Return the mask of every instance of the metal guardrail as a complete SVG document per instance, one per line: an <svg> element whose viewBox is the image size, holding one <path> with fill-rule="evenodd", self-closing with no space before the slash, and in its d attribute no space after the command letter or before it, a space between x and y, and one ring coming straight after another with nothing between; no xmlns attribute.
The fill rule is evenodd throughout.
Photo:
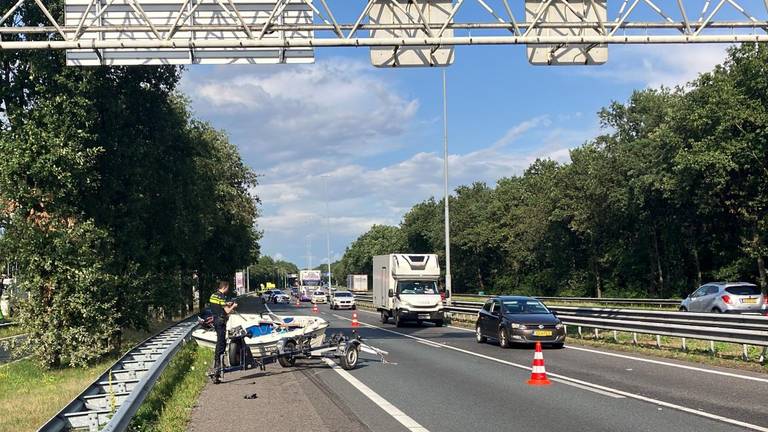
<svg viewBox="0 0 768 432"><path fill-rule="evenodd" d="M75 429L93 431L121 432L127 430L131 420L162 372L179 349L188 340L197 324L194 320L186 320L169 327L139 344L129 351L98 378L84 391L37 431L40 432L60 432Z"/></svg>
<svg viewBox="0 0 768 432"><path fill-rule="evenodd" d="M17 324L16 322L10 321L8 322L4 322L0 323L0 328L4 328L13 326Z"/></svg>
<svg viewBox="0 0 768 432"><path fill-rule="evenodd" d="M573 303L587 303L613 305L615 306L624 305L635 305L665 307L678 307L683 299L655 299L633 298L603 298L581 297L558 297L536 296L534 297L544 302ZM453 297L459 297L474 298L486 300L494 295L487 295L455 293ZM355 293L355 297L368 297L372 295L370 291L364 294L359 294ZM454 303L461 303L461 301L454 301Z"/></svg>
<svg viewBox="0 0 768 432"><path fill-rule="evenodd" d="M541 296L534 297L544 302L548 301L566 303L588 303L618 305L632 305L655 306L663 307L666 306L679 306L683 299L656 299L634 298L607 298L577 297L563 297ZM473 298L486 299L492 297L491 295L467 294L457 294L457 296Z"/></svg>

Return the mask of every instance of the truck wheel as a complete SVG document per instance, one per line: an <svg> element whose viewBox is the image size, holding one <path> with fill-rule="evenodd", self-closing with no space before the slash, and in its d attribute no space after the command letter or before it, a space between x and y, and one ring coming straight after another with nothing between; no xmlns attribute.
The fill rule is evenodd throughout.
<svg viewBox="0 0 768 432"><path fill-rule="evenodd" d="M385 324L388 322L389 318L389 316L387 312L382 310L381 313L381 321L384 325Z"/></svg>
<svg viewBox="0 0 768 432"><path fill-rule="evenodd" d="M279 364L283 367L291 367L295 365L296 358L292 355L285 356L281 354L278 358ZM296 347L296 341L290 340L285 343L284 347L284 351L288 352L295 351Z"/></svg>
<svg viewBox="0 0 768 432"><path fill-rule="evenodd" d="M438 327L443 327L445 324L444 320L436 320L438 321L434 321L435 326Z"/></svg>
<svg viewBox="0 0 768 432"><path fill-rule="evenodd" d="M350 346L349 348L340 359L340 364L344 370L350 370L355 368L358 360L358 351L356 347Z"/></svg>
<svg viewBox="0 0 768 432"><path fill-rule="evenodd" d="M396 327L401 327L403 326L403 322L400 315L399 311L395 311L394 318L395 323Z"/></svg>

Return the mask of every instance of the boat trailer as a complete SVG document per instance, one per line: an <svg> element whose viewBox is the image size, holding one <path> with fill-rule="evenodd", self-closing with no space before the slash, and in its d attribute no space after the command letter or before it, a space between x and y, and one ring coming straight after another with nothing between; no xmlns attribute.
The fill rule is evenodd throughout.
<svg viewBox="0 0 768 432"><path fill-rule="evenodd" d="M321 345L313 347L310 345L311 337L304 335L296 337L287 337L278 341L275 352L264 356L254 357L250 348L245 342L248 332L240 326L227 331L228 335L227 351L219 363L223 366L217 371L213 370L209 372L208 377L215 385L220 382L220 377L227 373L258 368L265 371L266 365L277 362L283 367L293 367L298 359L318 359L329 358L337 361L344 370L350 370L356 368L363 339L355 333L351 338L339 332L326 339ZM228 365L223 364L226 358Z"/></svg>

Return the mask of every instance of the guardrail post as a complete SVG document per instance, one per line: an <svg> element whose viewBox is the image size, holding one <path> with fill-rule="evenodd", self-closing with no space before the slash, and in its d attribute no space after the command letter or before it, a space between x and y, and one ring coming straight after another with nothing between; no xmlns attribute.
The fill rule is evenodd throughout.
<svg viewBox="0 0 768 432"><path fill-rule="evenodd" d="M617 331L615 330L613 330L613 336L614 342L618 343Z"/></svg>
<svg viewBox="0 0 768 432"><path fill-rule="evenodd" d="M743 344L742 346L743 348L742 353L742 357L744 361L748 361L749 360L748 351L748 346L747 344Z"/></svg>
<svg viewBox="0 0 768 432"><path fill-rule="evenodd" d="M759 362L760 364L764 364L765 362L766 353L768 352L768 346L765 347L764 346L761 354L759 358Z"/></svg>
<svg viewBox="0 0 768 432"><path fill-rule="evenodd" d="M578 326L577 329L579 337L579 338L583 338L582 329L582 327L580 326Z"/></svg>
<svg viewBox="0 0 768 432"><path fill-rule="evenodd" d="M637 337L637 333L635 332L633 332L633 344L636 345L638 344Z"/></svg>
<svg viewBox="0 0 768 432"><path fill-rule="evenodd" d="M595 339L599 339L600 337L599 333L599 329L598 328L594 328L594 331Z"/></svg>
<svg viewBox="0 0 768 432"><path fill-rule="evenodd" d="M660 335L656 335L656 344L657 348L661 349L661 339Z"/></svg>
<svg viewBox="0 0 768 432"><path fill-rule="evenodd" d="M682 347L681 347L683 351L687 351L686 338L682 338Z"/></svg>
<svg viewBox="0 0 768 432"><path fill-rule="evenodd" d="M710 341L710 351L713 356L715 353L715 348L714 341Z"/></svg>

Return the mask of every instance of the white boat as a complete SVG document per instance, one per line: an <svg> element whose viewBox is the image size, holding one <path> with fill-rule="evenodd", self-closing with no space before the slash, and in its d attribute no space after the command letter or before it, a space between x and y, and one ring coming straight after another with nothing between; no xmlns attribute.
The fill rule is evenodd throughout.
<svg viewBox="0 0 768 432"><path fill-rule="evenodd" d="M325 331L328 326L328 322L319 317L307 316L287 316L248 314L235 314L229 317L226 328L230 330L241 327L252 335L243 339L251 349L254 358L276 353L277 342L285 338L304 336L310 337L310 346L315 347L322 345L325 337ZM215 349L216 341L216 333L214 329L198 328L192 334L198 345Z"/></svg>

